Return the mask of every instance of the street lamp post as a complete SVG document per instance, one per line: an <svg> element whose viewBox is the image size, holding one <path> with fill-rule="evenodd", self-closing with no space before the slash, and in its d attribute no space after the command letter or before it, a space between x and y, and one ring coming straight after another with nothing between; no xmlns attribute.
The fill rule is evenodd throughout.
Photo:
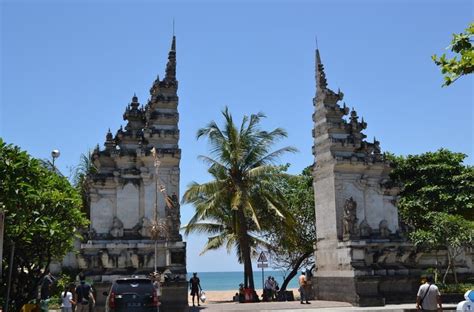
<svg viewBox="0 0 474 312"><path fill-rule="evenodd" d="M51 151L52 161L52 171L55 172L56 172L55 165L55 159L59 157L60 155L60 151L57 149L55 149Z"/></svg>

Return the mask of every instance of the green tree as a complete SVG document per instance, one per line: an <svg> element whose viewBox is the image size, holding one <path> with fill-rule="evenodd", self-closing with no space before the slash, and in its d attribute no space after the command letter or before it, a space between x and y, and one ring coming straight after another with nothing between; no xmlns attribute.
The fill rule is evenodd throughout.
<svg viewBox="0 0 474 312"><path fill-rule="evenodd" d="M302 267L312 267L314 264L314 243L316 240L315 215L314 196L312 172L312 166L304 169L300 175L292 175L284 174L276 175L276 179L279 189L283 190L283 195L287 204L287 209L290 214L294 216L294 226L290 227L286 227L281 223L275 223L269 228L264 236L268 242L269 247L272 257L273 266L288 272L281 286L281 291L286 290L287 285Z"/></svg>
<svg viewBox="0 0 474 312"><path fill-rule="evenodd" d="M400 197L398 207L402 220L413 227L414 231L409 236L417 246L433 250L447 250L447 271L451 269L456 280L457 279L454 268L455 259L460 249L473 243L474 229L474 167L462 164L466 155L459 153L454 153L445 149L441 149L435 152L429 152L419 155L391 157L394 169L391 174L392 179L401 186Z"/></svg>
<svg viewBox="0 0 474 312"><path fill-rule="evenodd" d="M474 242L474 222L466 220L466 219L458 215L453 215L441 212L432 212L426 217L431 221L433 226L429 230L425 229L420 229L415 231L411 234L411 238L416 245L435 250L442 249L447 251L447 267L443 276L443 284L445 284L448 273L451 269L456 285L458 281L455 265L456 258L462 253L464 248L472 246Z"/></svg>
<svg viewBox="0 0 474 312"><path fill-rule="evenodd" d="M3 271L2 281L0 285L2 294L6 293L7 274L12 263L9 262L12 244L15 243L15 248L12 275L11 299L15 301L15 309L19 310L22 305L32 299L36 298L37 287L45 272L52 260L61 260L64 255L73 249L73 242L77 235L76 229L87 225L87 220L81 211L81 201L78 193L69 183L67 179L45 168L39 160L33 158L16 146L8 145L0 139L0 206L5 212L6 216L5 221Z"/></svg>
<svg viewBox="0 0 474 312"><path fill-rule="evenodd" d="M470 23L468 27L464 33L457 34L453 34L453 38L450 46L451 52L459 54L448 60L445 53L439 58L435 55L432 56L433 61L441 68L441 71L444 76L445 82L442 86L448 86L464 75L471 74L474 70L474 49L472 43L472 39L474 35L474 23Z"/></svg>
<svg viewBox="0 0 474 312"><path fill-rule="evenodd" d="M197 138L207 137L210 147L212 157L200 156L203 161L209 165L209 170L214 180L202 184L194 183L189 186L183 197L183 202L194 204L197 209L197 218L203 221L209 214L205 211L216 211L223 208L223 213L231 213L233 217L232 224L232 232L238 245L241 260L244 266L244 286L254 289L254 283L251 258L252 242L249 235L253 231L261 231L264 224L259 217L263 211L269 211L281 221L289 223L292 217L285 212L284 199L274 186L272 176L275 172L274 162L283 153L296 151L291 147L285 147L271 152L272 145L278 140L287 136L286 132L279 128L269 132L260 129L259 124L264 115L260 113L243 117L240 128L235 125L231 114L226 107L222 113L224 120L223 128L219 127L215 121L210 122L206 127L198 130Z"/></svg>

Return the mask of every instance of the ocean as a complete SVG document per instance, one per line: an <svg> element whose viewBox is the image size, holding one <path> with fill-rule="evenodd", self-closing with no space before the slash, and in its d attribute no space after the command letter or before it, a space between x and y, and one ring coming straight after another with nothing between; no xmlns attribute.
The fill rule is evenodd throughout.
<svg viewBox="0 0 474 312"><path fill-rule="evenodd" d="M197 272L197 275L200 279L201 286L204 291L209 290L209 291L216 290L234 290L237 292L239 287L239 283L243 283L243 272ZM283 282L284 275L282 271L277 271L266 270L264 273L264 279L267 279L268 276L273 276L280 286ZM262 271L254 271L254 282L257 289L262 289ZM287 288L298 288L298 273L290 282ZM188 282L192 275L193 271L188 274Z"/></svg>

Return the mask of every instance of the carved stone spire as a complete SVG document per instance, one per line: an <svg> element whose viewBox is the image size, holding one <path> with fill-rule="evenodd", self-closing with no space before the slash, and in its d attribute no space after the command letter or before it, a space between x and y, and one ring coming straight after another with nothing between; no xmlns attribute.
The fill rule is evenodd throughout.
<svg viewBox="0 0 474 312"><path fill-rule="evenodd" d="M177 37L173 36L171 48L169 52L168 61L166 68L166 71L165 80L169 81L170 80L176 80L176 38Z"/></svg>
<svg viewBox="0 0 474 312"><path fill-rule="evenodd" d="M320 52L319 54L319 49L316 49L316 69L315 67L316 75L316 89L318 93L318 91L326 89L327 85L326 77L324 71L324 66L321 61Z"/></svg>
<svg viewBox="0 0 474 312"><path fill-rule="evenodd" d="M106 139L105 144L104 144L107 150L110 150L115 148L116 144L113 136L109 127L107 134L106 135Z"/></svg>

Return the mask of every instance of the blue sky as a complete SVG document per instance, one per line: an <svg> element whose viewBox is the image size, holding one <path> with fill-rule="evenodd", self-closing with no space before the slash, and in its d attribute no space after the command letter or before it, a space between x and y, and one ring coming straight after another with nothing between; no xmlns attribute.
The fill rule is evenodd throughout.
<svg viewBox="0 0 474 312"><path fill-rule="evenodd" d="M207 154L206 141L196 141L196 131L212 120L221 120L220 112L226 104L236 118L261 111L269 117L262 124L267 129L282 127L288 131L288 139L279 145L293 145L301 152L281 158L283 163L291 163L290 172L297 173L313 162L311 137L314 88L314 54L316 34L330 88L344 91L346 104L355 108L368 124L366 133L371 140L376 135L383 150L405 155L445 148L468 154L467 162L473 164L473 77L464 77L448 88L441 88L442 78L430 55L444 53L453 33L462 32L473 18L472 1L447 0L379 1L222 1L17 1L2 0L1 5L1 79L0 136L6 141L20 146L35 157L48 158L52 149L62 150L56 165L66 174L78 163L80 155L99 143L102 147L108 127L114 132L124 123L121 116L135 91L141 103L146 103L151 85L157 74L163 77L175 19L180 104L181 195L190 181L207 182L206 167L196 159L198 154ZM241 269L234 256L218 251L198 256L207 237L193 235L188 238L188 271L232 271ZM182 224L186 223L194 210L191 206L182 206Z"/></svg>

